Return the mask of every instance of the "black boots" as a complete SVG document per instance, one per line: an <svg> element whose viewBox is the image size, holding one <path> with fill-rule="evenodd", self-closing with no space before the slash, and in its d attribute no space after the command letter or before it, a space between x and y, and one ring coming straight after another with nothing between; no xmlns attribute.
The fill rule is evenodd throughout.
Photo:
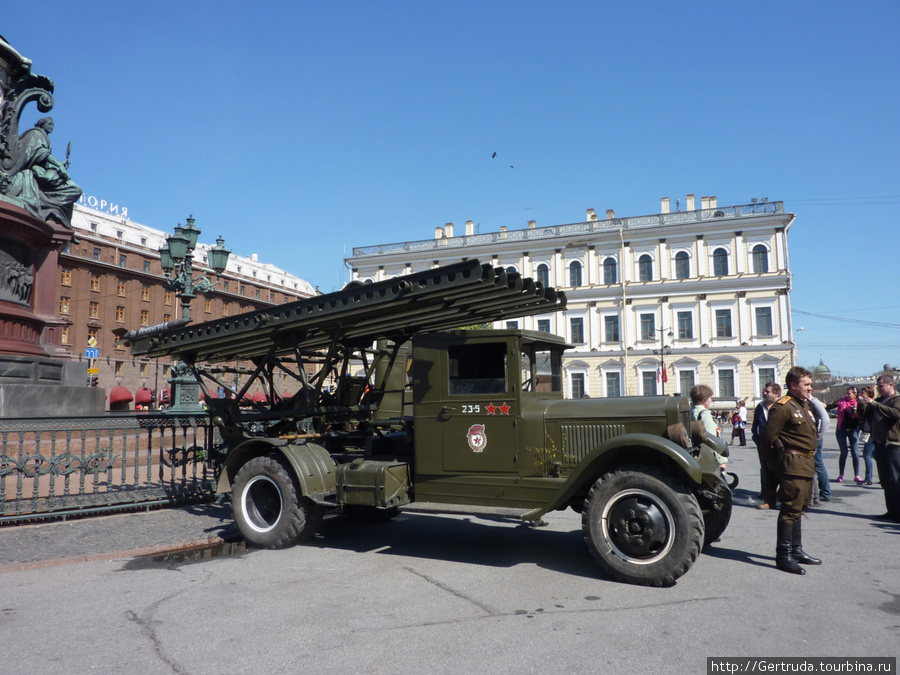
<svg viewBox="0 0 900 675"><path fill-rule="evenodd" d="M776 565L777 569L793 574L804 575L805 571L796 561L792 555L793 528L795 524L783 521L779 518L777 522Z"/></svg>
<svg viewBox="0 0 900 675"><path fill-rule="evenodd" d="M792 540L791 538L792 550L791 555L796 562L807 565L818 565L822 564L822 560L808 555L802 549L802 541L801 518L794 522L792 530Z"/></svg>
<svg viewBox="0 0 900 675"><path fill-rule="evenodd" d="M822 561L807 554L802 550L802 527L800 519L791 524L778 519L777 524L776 565L777 569L793 574L804 575L806 571L799 565L821 565Z"/></svg>

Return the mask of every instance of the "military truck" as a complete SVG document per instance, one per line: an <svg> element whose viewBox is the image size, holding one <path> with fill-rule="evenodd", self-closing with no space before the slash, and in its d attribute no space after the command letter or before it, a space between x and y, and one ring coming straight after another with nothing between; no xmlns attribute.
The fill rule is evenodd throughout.
<svg viewBox="0 0 900 675"><path fill-rule="evenodd" d="M215 321L136 336L129 342L134 355L179 357L198 379L220 440L218 491L231 494L235 522L248 543L269 548L287 547L312 536L329 510L372 520L390 518L409 503L519 508L523 520L538 524L548 512L570 508L582 514L583 535L591 553L606 574L620 581L648 585L670 585L690 568L704 545L720 538L731 516L732 496L713 453L727 454L726 445L691 425L688 401L682 397L635 397L565 400L561 362L567 343L550 333L513 329L458 329L463 326L564 310L565 294L509 271L471 260L376 283L352 283L340 291ZM251 363L238 388L229 382L233 369L217 363ZM248 391L263 387L267 400L247 406ZM234 393L219 399L211 393L221 388Z"/></svg>

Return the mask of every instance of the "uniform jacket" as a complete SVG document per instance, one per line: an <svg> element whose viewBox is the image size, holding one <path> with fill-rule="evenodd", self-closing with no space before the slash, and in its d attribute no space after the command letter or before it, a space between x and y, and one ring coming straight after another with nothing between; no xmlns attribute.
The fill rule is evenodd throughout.
<svg viewBox="0 0 900 675"><path fill-rule="evenodd" d="M759 449L770 468L777 468L782 474L811 477L815 474L814 454L818 443L817 424L808 400L798 398L791 393L775 402L769 410L767 422L760 439ZM783 454L778 455L779 449Z"/></svg>

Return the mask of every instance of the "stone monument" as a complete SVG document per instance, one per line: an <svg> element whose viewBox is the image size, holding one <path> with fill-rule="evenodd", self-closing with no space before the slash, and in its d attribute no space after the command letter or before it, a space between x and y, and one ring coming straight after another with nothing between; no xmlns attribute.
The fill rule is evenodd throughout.
<svg viewBox="0 0 900 675"><path fill-rule="evenodd" d="M30 129L19 135L20 118L27 104L35 102L40 113L47 113L53 108L53 81L31 72L32 62L20 54L0 35L0 417L102 414L105 396L103 391L87 386L86 362L72 361L70 352L62 343L62 328L65 323L58 313L57 294L58 252L74 238L71 222L73 206L82 191L68 176L68 160L62 163L52 155L49 135L53 129L53 118L43 117Z"/></svg>

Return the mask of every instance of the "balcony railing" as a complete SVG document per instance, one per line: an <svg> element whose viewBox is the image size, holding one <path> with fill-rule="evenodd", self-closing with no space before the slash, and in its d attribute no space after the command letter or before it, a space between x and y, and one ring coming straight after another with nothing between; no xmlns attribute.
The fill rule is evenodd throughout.
<svg viewBox="0 0 900 675"><path fill-rule="evenodd" d="M545 227L512 230L482 234L413 241L364 247L354 247L353 258L360 258L395 253L459 248L515 241L532 241L557 237L616 230L632 230L655 227L662 227L711 220L739 218L747 216L770 215L783 213L783 202L777 201L664 214L591 221Z"/></svg>

